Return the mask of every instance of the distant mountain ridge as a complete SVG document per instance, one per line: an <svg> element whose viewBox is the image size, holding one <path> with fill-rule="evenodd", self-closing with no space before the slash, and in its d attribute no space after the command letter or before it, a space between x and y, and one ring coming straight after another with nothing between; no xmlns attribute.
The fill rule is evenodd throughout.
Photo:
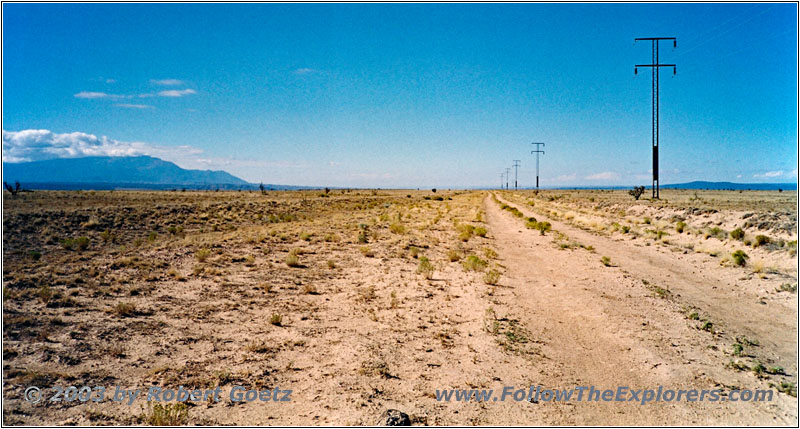
<svg viewBox="0 0 800 429"><path fill-rule="evenodd" d="M731 190L797 190L797 183L744 183L722 182L694 181L688 183L664 185L660 188L665 189L692 189Z"/></svg>
<svg viewBox="0 0 800 429"><path fill-rule="evenodd" d="M148 156L122 157L101 157L66 158L18 163L3 163L3 180L9 182L20 181L27 188L41 188L34 184L70 184L74 186L82 184L108 184L143 185L147 188L163 186L189 186L194 187L223 186L227 188L239 186L247 187L252 185L245 181L224 171L184 169L171 162Z"/></svg>
<svg viewBox="0 0 800 429"><path fill-rule="evenodd" d="M745 183L723 182L696 181L686 183L661 185L660 189L685 189L708 190L787 190L785 191L797 190L797 183ZM557 189L570 190L620 190L631 189L634 185L616 185L612 186L550 186L541 188L543 189L559 190ZM522 189L535 189L531 187L519 188ZM649 183L645 188L650 189Z"/></svg>

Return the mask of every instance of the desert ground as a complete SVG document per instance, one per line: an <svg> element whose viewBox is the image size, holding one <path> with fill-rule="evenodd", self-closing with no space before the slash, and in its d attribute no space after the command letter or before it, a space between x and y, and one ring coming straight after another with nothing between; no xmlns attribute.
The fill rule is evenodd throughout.
<svg viewBox="0 0 800 429"><path fill-rule="evenodd" d="M634 199L625 191L405 191L335 189L330 191L250 192L37 191L3 199L3 424L8 425L230 424L277 425L375 425L388 408L408 413L412 425L797 425L797 192L663 190L661 200ZM495 389L533 385L562 390L579 386L721 390L724 398L735 389L773 389L772 402L656 402L643 405L625 402L439 402L436 389ZM292 389L291 402L192 401L156 407L140 398L133 403L24 401L25 388L61 386L98 386L143 389L154 387L228 390L237 385L261 389Z"/></svg>

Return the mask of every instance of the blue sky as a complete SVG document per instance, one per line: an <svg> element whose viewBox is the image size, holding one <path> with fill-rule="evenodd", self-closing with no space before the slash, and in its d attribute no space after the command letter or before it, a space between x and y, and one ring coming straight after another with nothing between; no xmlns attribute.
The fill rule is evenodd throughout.
<svg viewBox="0 0 800 429"><path fill-rule="evenodd" d="M354 4L332 5L236 4L232 5L126 4L3 4L3 160L14 161L100 154L153 154L188 168L223 169L252 182L310 185L389 187L451 187L496 186L504 169L520 158L519 185L533 186L535 165L530 141L546 142L540 173L542 186L650 184L651 161L651 71L633 73L634 64L651 62L650 43L632 43L635 37L675 36L679 46L661 45L661 63L677 63L677 76L661 71L661 183L701 180L748 182L794 182L797 176L797 12L795 4Z"/></svg>

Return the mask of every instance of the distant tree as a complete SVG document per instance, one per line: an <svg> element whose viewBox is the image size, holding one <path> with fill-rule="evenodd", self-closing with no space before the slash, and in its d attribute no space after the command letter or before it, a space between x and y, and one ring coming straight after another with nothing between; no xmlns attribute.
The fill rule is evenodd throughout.
<svg viewBox="0 0 800 429"><path fill-rule="evenodd" d="M640 196L644 194L645 188L644 186L637 186L639 187L634 187L633 190L629 190L629 194L634 197L635 200L639 200Z"/></svg>
<svg viewBox="0 0 800 429"><path fill-rule="evenodd" d="M265 187L263 183L264 182L260 183L259 188L262 195L263 195L267 192L265 192Z"/></svg>
<svg viewBox="0 0 800 429"><path fill-rule="evenodd" d="M436 191L436 188L433 188L432 191L434 193L436 193L437 189Z"/></svg>
<svg viewBox="0 0 800 429"><path fill-rule="evenodd" d="M13 188L11 185L4 181L3 183L6 190L7 190L11 193L13 197L16 197L18 193L19 193L21 189L21 185L19 181L15 181L15 185Z"/></svg>
<svg viewBox="0 0 800 429"><path fill-rule="evenodd" d="M326 187L325 187L324 191L326 195L327 194L330 192L330 188Z"/></svg>

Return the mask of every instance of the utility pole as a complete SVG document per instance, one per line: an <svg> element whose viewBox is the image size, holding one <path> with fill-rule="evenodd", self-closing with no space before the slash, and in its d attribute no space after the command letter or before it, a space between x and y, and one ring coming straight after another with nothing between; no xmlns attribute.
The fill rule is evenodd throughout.
<svg viewBox="0 0 800 429"><path fill-rule="evenodd" d="M635 74L638 74L638 67L648 67L652 68L652 105L653 109L652 118L652 124L653 170L652 188L653 198L658 200L660 187L658 174L659 168L658 154L659 138L659 71L660 67L672 67L674 76L676 73L676 64L659 64L659 42L662 40L673 40L673 48L676 48L676 38L672 37L652 37L650 38L636 38L635 41L648 40L652 42L652 64L639 64L635 65Z"/></svg>
<svg viewBox="0 0 800 429"><path fill-rule="evenodd" d="M519 189L518 188L518 168L520 165L521 160L513 160L514 163L513 166L515 170L515 190Z"/></svg>
<svg viewBox="0 0 800 429"><path fill-rule="evenodd" d="M503 187L505 173L501 173L501 184L500 188L502 191Z"/></svg>
<svg viewBox="0 0 800 429"><path fill-rule="evenodd" d="M536 145L536 150L530 152L533 153L531 154L536 153L536 186L537 192L539 189L539 154L544 154L544 151L540 149L546 144L544 143L538 142L534 142L530 144Z"/></svg>
<svg viewBox="0 0 800 429"><path fill-rule="evenodd" d="M509 187L509 182L508 184L510 173L510 168L506 168L506 173L505 171L506 177L506 188L508 191Z"/></svg>

